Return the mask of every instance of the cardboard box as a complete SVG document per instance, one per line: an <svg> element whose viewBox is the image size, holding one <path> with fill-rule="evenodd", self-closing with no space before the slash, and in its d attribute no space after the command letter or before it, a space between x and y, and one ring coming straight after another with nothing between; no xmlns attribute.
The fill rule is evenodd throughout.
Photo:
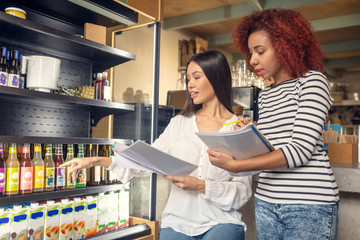
<svg viewBox="0 0 360 240"><path fill-rule="evenodd" d="M350 164L359 162L358 161L358 145L356 144L335 143L334 143L330 143L329 145L328 143L328 154L330 161L330 163L350 163Z"/></svg>

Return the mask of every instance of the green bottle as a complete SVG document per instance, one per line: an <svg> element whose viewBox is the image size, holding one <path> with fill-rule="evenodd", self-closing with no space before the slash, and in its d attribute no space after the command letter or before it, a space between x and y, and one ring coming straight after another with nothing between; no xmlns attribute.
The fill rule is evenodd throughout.
<svg viewBox="0 0 360 240"><path fill-rule="evenodd" d="M86 187L86 169L81 169L78 174L76 181L76 183L75 187L78 188L82 188ZM77 158L84 158L84 146L83 144L79 144L78 147L79 148L78 151Z"/></svg>

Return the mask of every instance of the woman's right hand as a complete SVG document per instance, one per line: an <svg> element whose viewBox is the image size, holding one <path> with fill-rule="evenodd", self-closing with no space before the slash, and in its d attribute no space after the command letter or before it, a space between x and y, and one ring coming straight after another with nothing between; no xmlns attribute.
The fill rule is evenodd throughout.
<svg viewBox="0 0 360 240"><path fill-rule="evenodd" d="M75 158L65 163L60 165L59 167L63 168L65 167L69 167L68 170L69 170L68 172L69 176L71 174L73 175L73 179L76 179L78 174L80 170L85 168L89 168L96 165L97 159L96 157L87 157L85 158Z"/></svg>
<svg viewBox="0 0 360 240"><path fill-rule="evenodd" d="M241 121L237 123L236 124L234 127L234 129L238 129L243 127L249 123L250 121L248 117L239 116L238 119L239 120Z"/></svg>

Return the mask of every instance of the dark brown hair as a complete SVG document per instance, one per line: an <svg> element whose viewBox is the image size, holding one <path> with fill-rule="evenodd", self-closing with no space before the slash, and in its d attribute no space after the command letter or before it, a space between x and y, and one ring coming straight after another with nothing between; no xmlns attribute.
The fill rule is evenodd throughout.
<svg viewBox="0 0 360 240"><path fill-rule="evenodd" d="M216 96L221 104L225 106L232 113L232 81L230 69L229 65L224 55L218 51L207 51L193 56L187 63L186 70L187 74L188 67L191 62L194 62L200 66L213 88ZM189 93L187 85L186 87L187 89L187 101L183 109L179 114L186 116L189 116L201 108L203 104L194 104ZM186 79L186 86L188 83L189 79Z"/></svg>

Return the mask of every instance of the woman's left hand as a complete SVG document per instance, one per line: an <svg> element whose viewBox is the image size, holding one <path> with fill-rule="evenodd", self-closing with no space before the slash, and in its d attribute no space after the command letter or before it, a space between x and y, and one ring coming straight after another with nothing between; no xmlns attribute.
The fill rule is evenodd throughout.
<svg viewBox="0 0 360 240"><path fill-rule="evenodd" d="M181 177L171 176L164 176L164 178L169 180L172 181L173 184L180 188L184 190L197 191L201 192L205 192L205 181L192 176Z"/></svg>
<svg viewBox="0 0 360 240"><path fill-rule="evenodd" d="M209 155L209 159L211 163L212 164L218 167L222 168L226 170L231 171L233 170L233 165L235 162L235 161L232 156L229 155L212 149L208 149L207 152Z"/></svg>

